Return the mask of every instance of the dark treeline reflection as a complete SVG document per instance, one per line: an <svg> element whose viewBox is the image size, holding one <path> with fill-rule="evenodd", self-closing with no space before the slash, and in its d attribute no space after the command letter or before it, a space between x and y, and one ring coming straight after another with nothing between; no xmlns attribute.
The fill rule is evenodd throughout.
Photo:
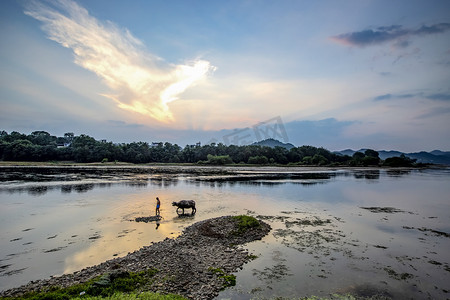
<svg viewBox="0 0 450 300"><path fill-rule="evenodd" d="M179 179L175 177L158 177L154 178L151 178L149 181L151 185L160 187L164 187L177 186L179 182Z"/></svg>
<svg viewBox="0 0 450 300"><path fill-rule="evenodd" d="M337 173L333 172L319 172L315 173L270 173L266 174L236 175L212 176L202 177L198 177L193 179L194 181L209 182L245 182L243 183L258 181L274 181L274 182L282 180L328 180L337 176Z"/></svg>
<svg viewBox="0 0 450 300"><path fill-rule="evenodd" d="M84 193L94 189L95 185L93 184L78 184L74 185L69 185L61 186L61 192L64 193L70 193L73 191L79 193ZM96 184L100 187L108 187L111 185L100 184Z"/></svg>
<svg viewBox="0 0 450 300"><path fill-rule="evenodd" d="M380 171L378 170L370 170L366 171L355 171L353 174L354 178L359 179L365 179L370 181L373 180L378 180L380 177Z"/></svg>
<svg viewBox="0 0 450 300"><path fill-rule="evenodd" d="M75 176L68 174L54 177L59 178L58 182L50 180L43 181L42 175L18 173L11 174L11 176L6 176L9 180L0 186L0 193L20 193L25 192L33 196L41 196L50 191L59 190L64 194L75 193L85 193L96 188L108 189L114 185L123 185L135 188L144 188L150 185L155 187L166 188L176 187L182 181L184 184L217 188L224 187L247 186L278 186L289 183L305 186L312 186L320 184L326 184L334 180L339 177L352 177L359 180L363 179L370 183L378 181L382 175L390 177L398 177L410 175L412 171L403 169L389 170L381 170L345 170L325 172L307 173L274 173L252 174L228 175L193 176L166 174L122 174L122 176L104 176L92 174L87 177L85 173L80 176L85 176L82 180L79 175Z"/></svg>
<svg viewBox="0 0 450 300"><path fill-rule="evenodd" d="M325 184L331 181L329 180L279 180L273 179L271 180L268 179L264 180L248 180L244 181L240 180L239 181L231 180L224 181L224 180L215 181L205 180L207 181L199 180L192 180L188 183L193 184L199 187L202 186L214 188L230 187L245 186L247 187L252 186L256 187L263 186L269 186L267 187L275 186L279 186L287 184L295 184L305 186L311 186L319 184Z"/></svg>
<svg viewBox="0 0 450 300"><path fill-rule="evenodd" d="M89 172L69 173L61 172L58 174L48 173L44 172L47 170L41 170L38 172L3 172L0 177L0 182L8 182L12 181L19 182L43 182L66 181L77 181L91 179L112 179L116 176L109 174L97 174Z"/></svg>
<svg viewBox="0 0 450 300"><path fill-rule="evenodd" d="M78 193L85 193L89 191L94 190L94 188L103 188L103 189L112 187L114 185L123 185L133 187L144 187L148 186L148 182L128 182L124 183L89 183L75 184L53 185L39 185L15 187L4 187L0 188L0 193L6 192L10 194L19 193L27 193L33 196L42 196L51 191L59 190L63 194L69 194L73 192Z"/></svg>
<svg viewBox="0 0 450 300"><path fill-rule="evenodd" d="M391 170L387 170L386 173L389 177L401 177L410 174L412 170L406 169L389 169Z"/></svg>
<svg viewBox="0 0 450 300"><path fill-rule="evenodd" d="M27 190L28 194L35 196L39 196L47 193L48 189L48 187L46 186L33 186L35 187L31 187Z"/></svg>
<svg viewBox="0 0 450 300"><path fill-rule="evenodd" d="M229 182L227 183L231 186L237 185L242 186L267 186L269 187L274 186L278 186L283 185L288 183L291 184L295 184L305 186L311 186L319 184L325 184L329 182L328 180L303 180L301 181L249 181Z"/></svg>

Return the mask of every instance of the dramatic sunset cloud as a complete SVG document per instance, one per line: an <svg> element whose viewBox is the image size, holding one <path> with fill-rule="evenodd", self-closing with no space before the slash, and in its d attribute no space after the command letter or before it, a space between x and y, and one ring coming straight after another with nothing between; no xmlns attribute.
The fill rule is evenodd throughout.
<svg viewBox="0 0 450 300"><path fill-rule="evenodd" d="M101 22L90 15L87 10L71 0L60 0L50 3L33 1L26 8L25 13L43 23L42 29L48 34L48 38L73 51L75 58L75 63L96 74L112 89L113 93L103 95L117 102L118 107L145 115L162 122L168 122L173 120L173 115L168 105L172 101L179 99L180 94L204 78L214 67L206 60L194 60L184 65L175 65L167 63L163 59L148 52L141 41L133 36L128 30L122 29L110 22Z"/></svg>

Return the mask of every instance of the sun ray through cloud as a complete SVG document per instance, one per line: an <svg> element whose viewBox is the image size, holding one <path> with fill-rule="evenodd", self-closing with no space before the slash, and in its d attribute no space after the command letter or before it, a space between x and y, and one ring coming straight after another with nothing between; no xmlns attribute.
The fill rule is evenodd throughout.
<svg viewBox="0 0 450 300"><path fill-rule="evenodd" d="M87 10L71 0L59 0L55 2L32 2L26 8L24 13L44 23L42 27L50 39L73 51L75 63L99 76L113 92L105 96L115 101L120 108L146 115L155 120L166 123L175 120L167 103L178 100L183 92L204 78L215 69L208 61L199 59L194 60L189 63L176 65L168 63L161 58L146 51L141 41L133 36L128 30L122 29L110 22L102 22L91 16Z"/></svg>

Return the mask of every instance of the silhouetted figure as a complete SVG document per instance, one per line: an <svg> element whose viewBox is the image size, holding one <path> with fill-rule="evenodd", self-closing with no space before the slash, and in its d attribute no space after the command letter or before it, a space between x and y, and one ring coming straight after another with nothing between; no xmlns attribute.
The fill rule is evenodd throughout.
<svg viewBox="0 0 450 300"><path fill-rule="evenodd" d="M160 204L161 204L159 199L160 198L156 197L156 202L157 200L156 207L156 215L159 216L160 214Z"/></svg>

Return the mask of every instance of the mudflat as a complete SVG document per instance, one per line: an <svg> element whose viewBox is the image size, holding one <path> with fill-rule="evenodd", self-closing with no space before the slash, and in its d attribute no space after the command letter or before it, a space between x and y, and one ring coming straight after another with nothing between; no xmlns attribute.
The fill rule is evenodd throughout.
<svg viewBox="0 0 450 300"><path fill-rule="evenodd" d="M178 294L195 299L211 299L218 295L219 291L225 287L234 284L230 280L231 273L235 272L246 262L254 258L241 246L246 243L263 238L270 230L270 226L262 221L258 221L257 226L241 229L237 218L228 216L205 220L198 222L186 228L180 236L174 239L167 239L142 248L121 258L112 259L98 265L93 266L74 273L31 282L26 285L1 292L0 297L19 297L28 292L41 292L49 291L57 287L62 288L85 282L99 276L123 276L124 272L138 272L150 270L155 270L155 275L147 282L138 288L138 292L147 291Z"/></svg>

